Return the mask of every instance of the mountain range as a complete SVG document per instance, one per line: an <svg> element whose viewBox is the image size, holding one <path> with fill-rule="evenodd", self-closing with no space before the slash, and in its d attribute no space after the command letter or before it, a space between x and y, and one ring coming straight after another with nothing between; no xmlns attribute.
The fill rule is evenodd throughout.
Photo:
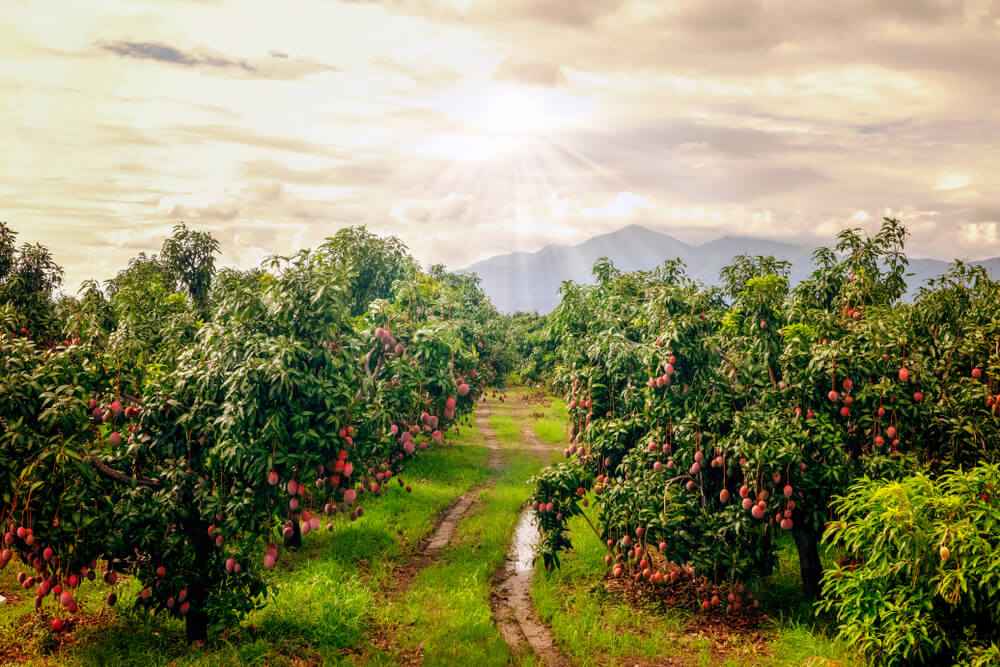
<svg viewBox="0 0 1000 667"><path fill-rule="evenodd" d="M719 270L739 254L769 255L792 262L790 277L792 284L796 284L812 272L812 246L790 244L757 237L727 236L699 245L689 245L670 236L639 225L630 225L619 230L594 237L578 245L549 245L535 252L517 252L493 257L470 265L460 272L475 272L481 279L481 287L501 312L523 311L549 313L559 302L558 289L565 279L584 284L593 282L592 267L597 258L608 257L618 269L627 271L652 269L668 259L679 258L684 262L688 275L708 285L719 284ZM934 259L909 259L908 296L912 296L923 282L944 272L950 262ZM984 266L994 280L1000 278L1000 257L970 263Z"/></svg>

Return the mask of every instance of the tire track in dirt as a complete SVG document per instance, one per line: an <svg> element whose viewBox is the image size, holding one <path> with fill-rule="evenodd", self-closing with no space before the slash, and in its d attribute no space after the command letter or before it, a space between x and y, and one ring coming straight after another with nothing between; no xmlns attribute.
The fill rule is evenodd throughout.
<svg viewBox="0 0 1000 667"><path fill-rule="evenodd" d="M535 552L540 536L532 508L526 507L522 513L503 569L495 575L490 595L492 616L501 635L517 656L523 656L528 652L532 653L546 665L562 667L571 664L559 649L551 629L538 618L535 612L531 597ZM544 445L530 427L521 421L522 435L533 444L519 449L523 450L553 452L556 448Z"/></svg>
<svg viewBox="0 0 1000 667"><path fill-rule="evenodd" d="M490 473L486 481L474 486L460 496L440 515L431 534L423 539L416 553L395 567L381 593L387 603L399 602L410 589L419 573L433 564L451 540L460 521L474 511L480 504L478 500L483 490L490 488L495 484L504 464L498 439L488 423L489 411L485 404L481 404L476 411L476 425L483 437L487 451L487 463ZM424 661L423 644L413 649L400 651L392 632L383 627L373 627L374 635L371 639L373 645L394 659L396 665L422 665Z"/></svg>
<svg viewBox="0 0 1000 667"><path fill-rule="evenodd" d="M483 490L490 488L495 484L499 473L503 468L503 460L500 454L501 450L498 439L488 424L489 411L484 404L476 412L476 425L483 437L485 446L488 450L487 465L490 470L490 477L484 482L476 485L457 498L444 512L438 520L432 533L422 541L417 553L395 568L390 578L390 583L386 590L390 597L397 597L409 589L417 575L436 560L441 551L451 540L460 521L471 513L478 505L478 499Z"/></svg>
<svg viewBox="0 0 1000 667"><path fill-rule="evenodd" d="M492 615L503 638L517 657L533 653L545 664L560 667L570 664L558 649L550 629L538 620L534 612L530 594L533 574L534 547L538 540L538 532L530 508L522 512L504 567L495 574L490 593L490 604ZM384 591L390 600L399 600L410 588L420 572L434 563L443 548L449 544L460 521L474 512L479 505L478 499L482 491L493 486L504 467L502 452L528 451L538 454L554 452L556 448L543 444L531 430L524 431L530 444L521 443L518 447L502 447L489 422L492 413L487 404L481 403L475 413L476 426L488 451L487 462L491 478L465 492L446 509L430 536L424 539L417 553L395 568ZM387 654L394 655L399 664L421 665L424 659L422 647L399 653L391 636L379 632L372 642Z"/></svg>

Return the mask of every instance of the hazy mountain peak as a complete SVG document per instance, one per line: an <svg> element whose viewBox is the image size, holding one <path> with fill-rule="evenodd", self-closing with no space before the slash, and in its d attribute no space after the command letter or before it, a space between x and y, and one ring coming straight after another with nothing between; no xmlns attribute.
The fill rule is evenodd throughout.
<svg viewBox="0 0 1000 667"><path fill-rule="evenodd" d="M461 271L477 273L482 280L482 286L499 310L506 312L525 311L550 312L558 303L558 289L565 279L584 284L592 282L592 266L599 257L608 257L621 271L647 270L658 266L668 259L679 258L684 262L691 277L707 284L718 284L720 270L739 254L770 255L792 262L791 280L794 285L812 272L812 247L751 236L729 235L695 246L687 244L668 235L638 224L631 224L620 229L593 237L576 245L548 245L535 252L514 252L477 262ZM915 274L908 281L911 293L928 278L938 275L946 269L947 262L933 259L911 260L909 270ZM973 263L985 265L994 277L1000 276L1000 258Z"/></svg>

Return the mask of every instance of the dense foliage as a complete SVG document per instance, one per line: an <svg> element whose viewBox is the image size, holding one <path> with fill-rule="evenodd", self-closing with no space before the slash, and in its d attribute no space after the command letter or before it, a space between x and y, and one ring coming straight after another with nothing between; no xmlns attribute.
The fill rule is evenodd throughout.
<svg viewBox="0 0 1000 667"><path fill-rule="evenodd" d="M0 336L0 566L19 561L28 571L18 578L44 611L77 613L74 590L99 569L111 589L107 602L116 603L115 582L120 571L137 578L143 587L134 604L149 611L186 617L189 639L205 639L209 626L231 625L266 599L266 570L280 557L279 542L294 548L308 532L320 528L322 515L360 518L364 498L401 490L404 461L420 449L440 443L447 429L468 413L504 358L494 359L502 320L478 288L476 279L423 274L398 240L379 238L362 228L343 230L316 249L269 261L257 271L215 270L216 241L181 224L154 257L140 255L104 286L85 283L79 299L53 300L60 273L54 265L38 274L30 267L47 265L35 247L13 252L13 233L2 225L5 307Z"/></svg>
<svg viewBox="0 0 1000 667"><path fill-rule="evenodd" d="M517 312L508 317L508 336L510 348L514 351L517 362L515 371L519 380L526 383L537 383L551 377L558 358L557 354L558 342L549 330L549 316L532 313Z"/></svg>
<svg viewBox="0 0 1000 667"><path fill-rule="evenodd" d="M1000 663L1000 497L1000 467L986 464L967 471L955 471L934 479L923 472L897 481L862 478L834 505L839 519L831 524L826 537L840 555L839 566L825 573L823 608L836 610L841 632L862 649L872 665L949 664L994 665Z"/></svg>
<svg viewBox="0 0 1000 667"><path fill-rule="evenodd" d="M563 285L561 303L551 316L550 333L559 346L554 380L569 402L573 442L566 451L568 461L549 468L535 479L534 503L543 532L543 556L548 567L558 565L558 552L571 547L566 520L581 512L590 490L597 495L601 538L607 541L612 574L657 584L669 580L673 565L689 566L709 583L701 607L739 609L775 567L777 533L788 530L797 545L805 592L817 597L821 584L820 540L827 522L838 515L834 499L860 477L895 481L921 469L936 474L957 466L972 466L1000 459L1000 421L996 397L1000 372L1000 288L983 270L956 263L946 275L922 289L913 304L900 301L905 289L904 228L890 219L871 238L854 229L841 232L836 247L815 252L815 273L791 290L787 263L768 257L739 256L722 273L723 287L709 289L687 278L680 263L669 261L656 270L622 273L604 260L594 266L595 285Z"/></svg>

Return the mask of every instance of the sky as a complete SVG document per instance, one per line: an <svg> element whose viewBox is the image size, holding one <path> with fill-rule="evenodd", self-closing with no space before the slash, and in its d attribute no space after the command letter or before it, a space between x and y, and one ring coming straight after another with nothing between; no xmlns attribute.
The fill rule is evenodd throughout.
<svg viewBox="0 0 1000 667"><path fill-rule="evenodd" d="M915 257L980 259L1000 254L1000 0L294 0L5 0L0 24L0 216L24 241L46 244L65 269L67 293L89 278L107 279L141 251L155 252L176 222L211 231L223 246L220 264L251 267L267 256L315 246L344 226L366 224L372 232L400 236L418 260L458 269L496 254L579 242L636 222L694 244L733 233L827 246L844 227L875 229L883 215L897 217L911 230L907 253Z"/></svg>

